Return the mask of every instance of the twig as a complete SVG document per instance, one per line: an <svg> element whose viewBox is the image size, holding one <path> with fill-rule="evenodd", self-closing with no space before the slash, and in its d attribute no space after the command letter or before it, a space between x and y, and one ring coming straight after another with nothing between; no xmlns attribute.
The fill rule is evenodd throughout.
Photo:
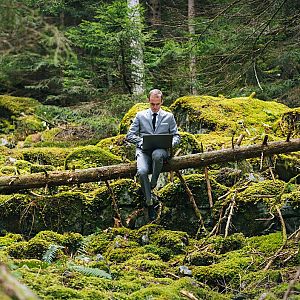
<svg viewBox="0 0 300 300"><path fill-rule="evenodd" d="M113 207L116 215L115 221L115 225L123 227L122 221L118 206L117 207L117 202L115 196L115 195L107 179L105 182L112 200ZM117 225L116 223L117 221Z"/></svg>
<svg viewBox="0 0 300 300"><path fill-rule="evenodd" d="M181 290L180 293L181 294L188 298L189 299L193 300L197 300L199 299L192 294L192 293L185 290Z"/></svg>
<svg viewBox="0 0 300 300"><path fill-rule="evenodd" d="M232 199L231 200L228 218L227 221L225 229L225 233L224 237L227 237L228 235L229 228L231 220L233 214L233 210L235 205L235 200L237 192L236 191L233 195Z"/></svg>
<svg viewBox="0 0 300 300"><path fill-rule="evenodd" d="M277 257L280 256L280 252L283 250L286 245L287 241L287 236L285 223L280 210L278 206L276 206L277 214L278 212L279 217L282 227L283 243L281 247L277 251L269 260L267 264L263 270L265 271L269 269L272 264Z"/></svg>
<svg viewBox="0 0 300 300"><path fill-rule="evenodd" d="M204 168L205 172L205 176L207 188L208 197L210 206L211 209L213 207L213 203L212 192L210 180L208 174L208 167L206 167Z"/></svg>
<svg viewBox="0 0 300 300"><path fill-rule="evenodd" d="M236 142L235 146L239 147L241 144L241 143L245 136L244 134L241 134Z"/></svg>
<svg viewBox="0 0 300 300"><path fill-rule="evenodd" d="M298 269L294 277L290 282L288 288L285 293L283 299L283 300L287 300L295 284L299 279L300 275L300 267L298 267Z"/></svg>

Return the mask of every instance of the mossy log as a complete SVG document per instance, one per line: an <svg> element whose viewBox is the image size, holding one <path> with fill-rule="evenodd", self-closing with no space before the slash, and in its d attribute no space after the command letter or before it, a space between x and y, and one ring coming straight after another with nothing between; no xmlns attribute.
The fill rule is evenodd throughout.
<svg viewBox="0 0 300 300"><path fill-rule="evenodd" d="M6 176L0 177L0 193L9 193L24 189L36 188L48 186L70 185L75 184L128 177L134 176L136 172L136 163L121 164L71 171L57 171L17 176ZM276 154L300 151L300 138L287 141L271 142L267 144L253 145L245 147L240 147L232 149L227 149L187 155L172 158L168 163L164 165L163 171L176 171L181 169L194 168L206 166L213 164L235 161L256 157L266 156Z"/></svg>

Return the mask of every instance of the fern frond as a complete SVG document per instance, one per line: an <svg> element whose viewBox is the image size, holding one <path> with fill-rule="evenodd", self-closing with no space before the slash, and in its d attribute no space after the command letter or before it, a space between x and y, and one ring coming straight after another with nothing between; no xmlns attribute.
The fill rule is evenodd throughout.
<svg viewBox="0 0 300 300"><path fill-rule="evenodd" d="M103 270L99 269L100 268L95 268L87 267L76 265L71 265L73 266L69 266L70 271L71 270L76 271L84 275L89 276L101 277L109 279L112 279L112 276L108 273Z"/></svg>
<svg viewBox="0 0 300 300"><path fill-rule="evenodd" d="M56 256L58 250L63 248L65 247L55 244L51 244L48 248L46 252L44 254L42 258L42 260L48 263L52 263Z"/></svg>

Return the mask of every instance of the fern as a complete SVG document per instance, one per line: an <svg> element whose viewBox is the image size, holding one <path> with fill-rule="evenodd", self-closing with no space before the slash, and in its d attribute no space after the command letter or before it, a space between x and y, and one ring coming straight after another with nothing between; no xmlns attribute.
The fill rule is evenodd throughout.
<svg viewBox="0 0 300 300"><path fill-rule="evenodd" d="M112 279L112 276L108 273L103 270L99 269L100 268L95 268L87 267L76 265L71 265L70 267L69 265L69 270L76 271L87 276L101 277L103 278Z"/></svg>
<svg viewBox="0 0 300 300"><path fill-rule="evenodd" d="M48 263L52 263L54 259L56 256L58 250L64 248L64 247L59 245L53 244L51 244L48 248L46 252L44 254L42 258L42 260Z"/></svg>

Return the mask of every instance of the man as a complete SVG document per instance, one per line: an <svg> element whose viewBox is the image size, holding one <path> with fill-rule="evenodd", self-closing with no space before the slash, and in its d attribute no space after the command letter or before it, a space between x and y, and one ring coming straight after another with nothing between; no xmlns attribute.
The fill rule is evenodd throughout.
<svg viewBox="0 0 300 300"><path fill-rule="evenodd" d="M180 137L173 114L165 111L160 108L163 103L163 95L161 91L157 89L152 89L149 94L148 101L151 108L138 112L133 121L127 134L126 139L130 142L136 145L137 173L139 177L146 204L148 208L149 219L154 221L155 217L154 203L153 200L154 196L150 191L156 187L158 178L162 169L164 160L168 158L169 154L167 149L143 150L143 135L148 134L173 134L172 147L180 143ZM148 174L152 173L151 181L149 181Z"/></svg>

